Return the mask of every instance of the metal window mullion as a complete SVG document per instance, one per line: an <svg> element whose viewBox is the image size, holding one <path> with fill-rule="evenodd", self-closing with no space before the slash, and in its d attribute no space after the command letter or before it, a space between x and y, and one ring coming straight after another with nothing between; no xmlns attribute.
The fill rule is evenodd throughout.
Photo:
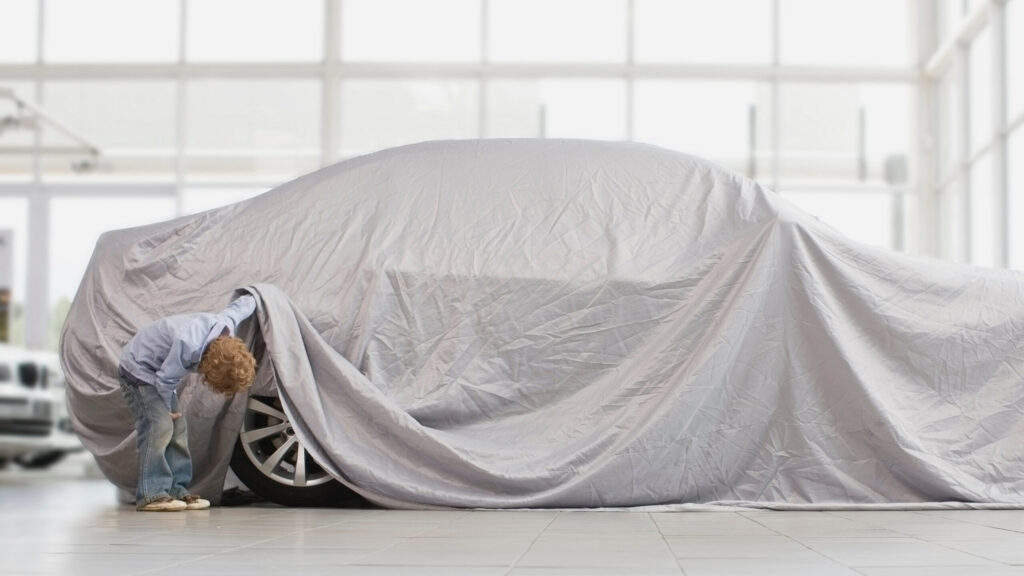
<svg viewBox="0 0 1024 576"><path fill-rule="evenodd" d="M341 47L341 0L324 0L324 49L321 73L321 136L320 164L325 166L333 163L338 158L340 124L339 111L339 83L336 73Z"/></svg>
<svg viewBox="0 0 1024 576"><path fill-rule="evenodd" d="M949 34L947 39L934 51L924 65L924 74L936 78L942 75L955 61L957 52L961 46L970 44L988 23L990 16L989 3L983 2L976 8L968 13L966 4L964 7L964 15L955 31Z"/></svg>
<svg viewBox="0 0 1024 576"><path fill-rule="evenodd" d="M995 247L996 251L995 264L1000 267L1009 267L1009 233L1010 219L1007 165L1007 142L1004 130L1007 120L1006 94L1007 88L1005 4L997 0L990 0L990 11L993 43L992 58L993 95L992 106L993 125L992 142L993 198Z"/></svg>
<svg viewBox="0 0 1024 576"><path fill-rule="evenodd" d="M942 169L939 159L941 148L945 145L940 127L941 117L941 82L933 82L923 76L918 91L919 112L919 122L925 127L924 134L918 134L918 156L919 160L918 179L919 200L917 205L920 253L934 257L942 257L940 234L943 229L940 206L943 186Z"/></svg>
<svg viewBox="0 0 1024 576"><path fill-rule="evenodd" d="M84 184L80 183L52 183L46 185L47 196L51 199L58 198L85 198L101 196L107 198L173 198L176 192L175 186L171 183L159 184L121 183L104 182Z"/></svg>
<svg viewBox="0 0 1024 576"><path fill-rule="evenodd" d="M337 65L347 76L362 78L404 78L409 77L474 78L483 73L491 76L527 78L554 77L596 78L620 78L628 71L638 78L653 79L691 79L762 80L776 77L783 81L834 82L910 83L917 82L917 70L865 67L852 68L787 65L725 65L678 63L596 63L553 62L549 63L530 63L500 62L496 63L404 62L343 62ZM0 78L38 77L47 80L169 79L173 80L183 73L187 79L243 79L254 78L269 79L318 78L322 73L322 63L299 62L287 63L202 63L187 62L183 65L176 63L132 64L46 64L14 65L0 64Z"/></svg>
<svg viewBox="0 0 1024 576"><path fill-rule="evenodd" d="M941 227L938 208L940 192L936 184L940 177L937 156L942 143L939 127L938 103L940 96L941 83L930 78L923 72L928 56L934 49L939 39L937 5L931 2L910 4L916 11L917 18L912 18L917 24L915 40L919 76L915 85L916 115L913 125L908 127L916 148L910 173L916 178L917 199L915 229L918 247L915 252L935 257L939 256L938 231ZM904 226L904 240L908 235Z"/></svg>
<svg viewBox="0 0 1024 576"><path fill-rule="evenodd" d="M35 100L41 104L45 104L44 99L44 80L45 76L42 72L46 69L43 57L45 45L45 8L47 0L39 0L37 8L37 36L36 40L37 50L34 69L32 76L34 80L35 94ZM33 182L37 185L41 185L42 178L41 155L33 154L32 164L33 170ZM42 147L42 130L35 130L33 136L33 145L37 148Z"/></svg>
<svg viewBox="0 0 1024 576"><path fill-rule="evenodd" d="M340 0L337 8L339 17L337 22L338 30L337 62L332 68L332 81L335 85L337 92L334 112L337 116L336 129L335 135L336 141L336 154L335 158L341 158L345 157L342 151L342 144L344 140L344 130L342 127L342 119L344 108L346 104L342 95L341 83L346 79L347 71L344 64L345 58L345 54L343 48L343 40L341 31L343 19L345 18L343 1Z"/></svg>
<svg viewBox="0 0 1024 576"><path fill-rule="evenodd" d="M490 62L490 39L488 27L488 22L490 10L490 0L480 0L480 68L478 76L478 134L481 139L489 137L489 96L490 79L486 71Z"/></svg>
<svg viewBox="0 0 1024 576"><path fill-rule="evenodd" d="M970 123L971 119L970 108L970 77L968 47L961 44L957 49L954 66L956 70L960 109L959 114L960 131L961 135L957 152L957 160L959 179L959 185L956 189L962 200L963 211L960 215L963 237L961 241L960 251L965 261L973 263L973 251L971 237L973 232L971 215L972 207L969 158L970 154Z"/></svg>
<svg viewBox="0 0 1024 576"><path fill-rule="evenodd" d="M626 41L626 70L624 75L625 87L625 99L624 103L625 119L625 141L633 141L635 136L635 72L635 17L636 5L635 0L628 0L627 4Z"/></svg>
<svg viewBox="0 0 1024 576"><path fill-rule="evenodd" d="M186 152L187 126L187 84L185 71L187 66L187 28L188 6L189 0L181 0L179 7L179 28L178 32L179 40L177 70L175 77L176 92L175 97L175 166L174 188L175 210L176 216L181 216L184 212L184 188L187 175Z"/></svg>
<svg viewBox="0 0 1024 576"><path fill-rule="evenodd" d="M34 192L36 188L30 181L22 184L6 184L0 185L0 198L14 198L27 200Z"/></svg>
<svg viewBox="0 0 1024 576"><path fill-rule="evenodd" d="M770 79L771 106L772 110L771 119L771 176L772 188L775 192L780 193L780 174L781 138L780 129L781 125L780 118L781 111L780 92L780 32L781 28L780 21L780 0L772 0L772 57L771 61L772 71Z"/></svg>
<svg viewBox="0 0 1024 576"><path fill-rule="evenodd" d="M281 184L281 179L262 179L257 177L252 179L238 178L234 178L228 181L196 179L189 179L189 189L221 189L225 187L264 189L268 190Z"/></svg>
<svg viewBox="0 0 1024 576"><path fill-rule="evenodd" d="M847 192L861 194L889 194L893 192L904 193L908 192L905 186L893 187L884 183L846 183L831 181L821 181L817 182L811 181L795 181L787 184L787 190L809 193L820 193L825 194L835 192Z"/></svg>

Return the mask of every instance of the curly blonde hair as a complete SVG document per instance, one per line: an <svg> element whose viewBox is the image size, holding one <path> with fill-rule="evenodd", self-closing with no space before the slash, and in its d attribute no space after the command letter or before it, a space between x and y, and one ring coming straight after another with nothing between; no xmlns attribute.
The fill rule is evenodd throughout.
<svg viewBox="0 0 1024 576"><path fill-rule="evenodd" d="M246 345L241 339L230 336L219 336L211 342L203 353L197 370L210 388L219 393L230 396L249 387L254 380L256 361Z"/></svg>

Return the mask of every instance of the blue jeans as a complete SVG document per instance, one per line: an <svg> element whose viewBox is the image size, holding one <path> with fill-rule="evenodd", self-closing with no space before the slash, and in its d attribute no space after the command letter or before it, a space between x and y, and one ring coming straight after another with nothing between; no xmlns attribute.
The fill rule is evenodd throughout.
<svg viewBox="0 0 1024 576"><path fill-rule="evenodd" d="M141 507L153 501L169 496L180 500L189 493L187 488L192 478L192 464L187 441L187 431L184 415L176 420L171 419L170 412L181 412L177 394L172 397L172 411L168 408L153 386L142 383L134 383L132 378L119 369L119 379L122 391L134 416L139 456L139 477L136 494L137 507Z"/></svg>

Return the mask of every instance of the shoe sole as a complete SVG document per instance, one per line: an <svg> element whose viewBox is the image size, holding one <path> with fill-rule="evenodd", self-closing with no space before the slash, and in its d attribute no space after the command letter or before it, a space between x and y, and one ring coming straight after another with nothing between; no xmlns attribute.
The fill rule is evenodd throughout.
<svg viewBox="0 0 1024 576"><path fill-rule="evenodd" d="M182 511L187 509L187 505L183 506L148 506L148 505L138 509L138 511L147 512L173 512Z"/></svg>
<svg viewBox="0 0 1024 576"><path fill-rule="evenodd" d="M185 510L202 510L210 508L210 502L206 500L200 500L202 501L191 503L186 503Z"/></svg>

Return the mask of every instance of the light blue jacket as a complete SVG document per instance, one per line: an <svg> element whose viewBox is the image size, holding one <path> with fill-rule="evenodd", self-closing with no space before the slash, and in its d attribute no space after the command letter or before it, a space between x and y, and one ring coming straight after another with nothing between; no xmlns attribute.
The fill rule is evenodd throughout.
<svg viewBox="0 0 1024 576"><path fill-rule="evenodd" d="M197 313L168 316L140 329L124 348L120 360L120 365L128 374L141 383L154 386L170 410L172 398L182 378L197 367L206 348L215 338L223 334L234 335L240 323L250 317L257 307L253 295L246 294L234 300L225 310L217 314Z"/></svg>

